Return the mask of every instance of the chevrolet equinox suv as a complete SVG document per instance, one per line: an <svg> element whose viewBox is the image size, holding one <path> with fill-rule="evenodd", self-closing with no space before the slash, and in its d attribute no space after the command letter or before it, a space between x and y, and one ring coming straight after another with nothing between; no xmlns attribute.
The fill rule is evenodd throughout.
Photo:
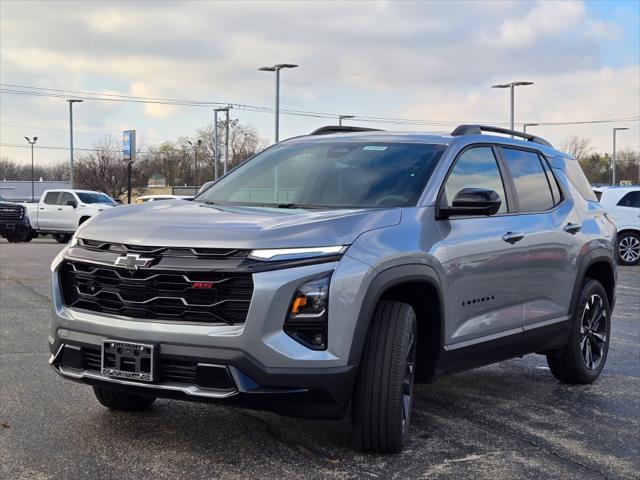
<svg viewBox="0 0 640 480"><path fill-rule="evenodd" d="M217 181L192 201L175 200L109 209L84 224L52 263L53 313L49 339L52 367L63 377L92 385L98 401L109 409L145 410L159 397L207 401L310 418L340 418L350 411L355 444L368 451L399 452L407 440L415 382L433 382L438 376L531 353L545 354L552 374L563 383L592 383L602 371L608 353L616 277L614 248L617 230L599 205L577 161L533 135L487 126L461 125L449 135L386 132L354 127L329 127L273 145Z"/></svg>

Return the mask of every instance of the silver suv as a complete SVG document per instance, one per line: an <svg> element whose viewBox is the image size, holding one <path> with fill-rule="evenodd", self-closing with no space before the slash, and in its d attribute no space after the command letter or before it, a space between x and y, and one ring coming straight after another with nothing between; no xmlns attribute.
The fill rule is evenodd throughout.
<svg viewBox="0 0 640 480"><path fill-rule="evenodd" d="M52 264L53 316L50 332L51 365L61 376L92 385L98 401L111 409L138 410L149 407L157 397L203 400L312 418L339 418L351 411L354 442L366 451L399 452L407 440L415 382L431 382L441 375L531 353L546 355L551 372L562 382L584 384L597 379L607 358L616 278L614 249L616 230L598 203L576 160L552 148L548 142L532 135L491 127L463 124L448 135L385 132L351 127L328 127L272 146L220 179L192 201L174 200L106 210L83 225Z"/></svg>

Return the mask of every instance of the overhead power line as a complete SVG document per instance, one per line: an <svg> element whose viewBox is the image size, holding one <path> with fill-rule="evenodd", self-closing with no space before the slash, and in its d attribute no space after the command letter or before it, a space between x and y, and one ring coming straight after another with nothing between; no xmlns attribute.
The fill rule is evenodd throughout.
<svg viewBox="0 0 640 480"><path fill-rule="evenodd" d="M201 100L193 100L137 96L74 90L68 90L0 83L0 93L19 95L36 96L66 99L71 96L87 100L167 105L171 106L216 107L230 104L235 109L260 113L273 113L275 108L256 105L228 102ZM354 115L354 120L362 122L393 124L409 126L454 126L463 123L471 123L501 125L507 125L503 122L483 121L461 121L413 119ZM640 121L640 116L627 116L617 118L575 121L555 122L538 121L538 126L553 126L627 122L632 121ZM337 119L339 115L334 113L286 109L282 109L281 114L316 118Z"/></svg>

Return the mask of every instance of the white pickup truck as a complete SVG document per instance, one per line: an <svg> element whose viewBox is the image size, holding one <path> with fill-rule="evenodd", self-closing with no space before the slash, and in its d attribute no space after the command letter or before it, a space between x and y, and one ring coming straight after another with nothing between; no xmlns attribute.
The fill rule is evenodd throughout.
<svg viewBox="0 0 640 480"><path fill-rule="evenodd" d="M118 205L111 197L101 192L81 190L59 189L61 190L46 190L37 204L26 204L33 237L39 234L51 234L60 243L67 243L79 225L104 210Z"/></svg>

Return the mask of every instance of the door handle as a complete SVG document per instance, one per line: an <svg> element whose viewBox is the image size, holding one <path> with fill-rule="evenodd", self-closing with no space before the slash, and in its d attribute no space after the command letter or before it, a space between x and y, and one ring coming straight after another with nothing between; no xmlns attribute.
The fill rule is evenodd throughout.
<svg viewBox="0 0 640 480"><path fill-rule="evenodd" d="M521 233L507 232L502 238L503 241L508 242L506 243L514 244L521 240L525 237L525 233Z"/></svg>
<svg viewBox="0 0 640 480"><path fill-rule="evenodd" d="M43 208L39 208L39 210L45 210L45 208L41 207Z"/></svg>
<svg viewBox="0 0 640 480"><path fill-rule="evenodd" d="M564 231L571 234L575 234L579 232L581 230L582 226L574 223L569 223L564 227Z"/></svg>
<svg viewBox="0 0 640 480"><path fill-rule="evenodd" d="M60 208L58 208L58 211L62 211L63 210L60 206Z"/></svg>

